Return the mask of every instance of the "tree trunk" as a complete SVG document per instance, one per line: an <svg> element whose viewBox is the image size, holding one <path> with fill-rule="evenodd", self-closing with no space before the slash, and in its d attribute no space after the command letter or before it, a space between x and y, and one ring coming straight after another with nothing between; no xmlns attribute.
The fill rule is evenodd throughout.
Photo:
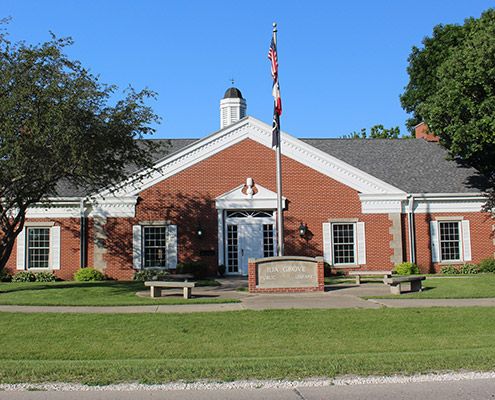
<svg viewBox="0 0 495 400"><path fill-rule="evenodd" d="M25 218L25 208L20 208L18 214L14 219L13 224L3 224L2 229L4 231L4 235L1 240L0 251L0 271L4 270L5 267L12 253L14 247L15 241L17 237L24 228Z"/></svg>

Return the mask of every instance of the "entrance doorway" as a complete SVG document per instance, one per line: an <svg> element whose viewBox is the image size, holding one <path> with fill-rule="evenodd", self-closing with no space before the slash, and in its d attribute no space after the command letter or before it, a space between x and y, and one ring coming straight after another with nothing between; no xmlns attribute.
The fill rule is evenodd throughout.
<svg viewBox="0 0 495 400"><path fill-rule="evenodd" d="M236 210L234 211L226 211L225 226L225 243L226 273L230 275L247 275L248 271L248 258L272 257L276 252L275 243L275 223L274 212L271 210Z"/></svg>

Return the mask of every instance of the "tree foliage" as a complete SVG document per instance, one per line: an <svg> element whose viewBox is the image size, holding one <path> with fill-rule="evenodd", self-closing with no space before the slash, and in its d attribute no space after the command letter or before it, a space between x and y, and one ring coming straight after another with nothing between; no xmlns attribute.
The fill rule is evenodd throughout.
<svg viewBox="0 0 495 400"><path fill-rule="evenodd" d="M424 39L422 48L413 47L408 66L409 81L401 98L402 107L413 116L408 121L409 128L422 121L428 125L430 130L439 136L440 143L448 149L451 156L468 165L476 168L493 182L495 166L495 9L489 9L478 18L467 18L463 25L438 25L434 27L432 36Z"/></svg>
<svg viewBox="0 0 495 400"><path fill-rule="evenodd" d="M355 131L348 135L344 135L343 138L354 139L368 139L366 138L375 139L397 139L401 137L400 132L400 128L397 126L389 128L385 128L382 124L378 124L371 127L369 133L368 133L366 128L363 128L358 132Z"/></svg>
<svg viewBox="0 0 495 400"><path fill-rule="evenodd" d="M5 34L0 37L0 236L0 270L4 267L11 253L15 238L23 228L26 211L32 205L57 195L57 185L64 181L88 191L119 182L127 176L125 166L131 163L138 167L151 166L151 153L154 143L134 140L154 132L150 125L159 119L145 102L156 94L148 90L136 91L130 87L125 92L123 98L112 102L117 87L103 84L77 61L72 60L63 52L73 41L69 38L60 39L54 36L47 42L36 45L12 43Z"/></svg>

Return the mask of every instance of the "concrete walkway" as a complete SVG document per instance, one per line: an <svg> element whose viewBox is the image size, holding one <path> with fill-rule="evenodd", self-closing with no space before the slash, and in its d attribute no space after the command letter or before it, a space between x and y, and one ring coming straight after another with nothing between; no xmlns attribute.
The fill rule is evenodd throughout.
<svg viewBox="0 0 495 400"><path fill-rule="evenodd" d="M390 294L388 286L378 283L368 283L360 286L352 285L329 285L324 293L273 294L251 294L237 289L247 283L243 280L229 279L222 282L222 286L216 287L199 287L193 290L194 297L227 298L233 298L240 299L240 303L193 304L175 305L97 306L32 306L0 305L0 312L12 312L35 313L39 312L54 313L175 313L212 312L251 310L286 309L352 309L361 308L372 309L385 308L448 307L495 307L495 298L465 299L410 299L406 298L388 299L375 299L365 300L360 296L377 296ZM149 296L149 290L137 293L141 296ZM171 296L176 294L172 291L167 295Z"/></svg>

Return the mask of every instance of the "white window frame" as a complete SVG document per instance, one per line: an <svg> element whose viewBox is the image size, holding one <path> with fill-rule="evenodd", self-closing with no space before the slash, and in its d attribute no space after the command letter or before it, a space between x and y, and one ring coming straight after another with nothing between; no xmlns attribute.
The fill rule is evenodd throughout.
<svg viewBox="0 0 495 400"><path fill-rule="evenodd" d="M347 222L343 221L341 222L332 222L330 225L331 244L332 258L332 265L336 267L354 266L358 265L357 242L357 226L356 222ZM352 225L353 229L353 256L354 262L350 263L349 262L345 263L335 263L335 246L336 244L334 240L334 225Z"/></svg>
<svg viewBox="0 0 495 400"><path fill-rule="evenodd" d="M27 221L24 227L17 237L16 264L16 270L21 271L21 270L40 271L45 271L60 270L61 253L61 227L52 222ZM49 252L48 267L38 268L40 267L29 267L28 262L28 251L29 253L28 242L29 236L28 231L33 228L36 229L36 228L47 229L49 230Z"/></svg>
<svg viewBox="0 0 495 400"><path fill-rule="evenodd" d="M40 271L49 270L52 264L52 253L51 249L52 247L52 235L50 226L27 226L25 229L25 255L24 253L25 261L25 267L26 271ZM46 248L48 251L48 258L47 267L30 267L29 262L29 253L30 249L29 242L29 231L33 229L44 229L48 230L48 245Z"/></svg>
<svg viewBox="0 0 495 400"><path fill-rule="evenodd" d="M177 263L177 248L178 244L177 231L177 225L163 221L152 221L150 222L142 222L133 226L132 230L133 234L133 267L135 270L152 269L176 269ZM145 267L145 236L144 234L145 228L154 228L158 227L165 228L165 265L160 267Z"/></svg>
<svg viewBox="0 0 495 400"><path fill-rule="evenodd" d="M439 262L443 264L463 262L464 261L463 246L463 238L462 225L461 220L438 220L438 242ZM459 257L458 259L443 259L442 249L441 228L440 226L445 223L457 223L458 235Z"/></svg>
<svg viewBox="0 0 495 400"><path fill-rule="evenodd" d="M151 225L144 225L141 227L142 231L142 239L141 243L142 249L142 269L152 269L156 268L165 269L167 268L167 260L168 256L167 251L167 243L169 232L168 234L166 225L156 225L149 224ZM146 266L146 233L145 233L147 229L152 229L152 228L156 229L157 228L162 228L165 234L164 241L165 242L163 247L164 255L164 261L163 265L159 266L149 266L151 267ZM153 248L158 248L157 246Z"/></svg>

